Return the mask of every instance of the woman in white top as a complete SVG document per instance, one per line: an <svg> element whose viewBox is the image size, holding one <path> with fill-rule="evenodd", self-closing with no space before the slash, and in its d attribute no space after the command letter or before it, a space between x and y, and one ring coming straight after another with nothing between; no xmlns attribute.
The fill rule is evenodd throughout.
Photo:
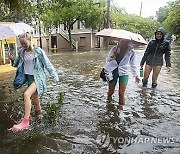
<svg viewBox="0 0 180 154"><path fill-rule="evenodd" d="M41 111L41 107L39 98L40 97L38 96L47 91L45 69L46 69L54 81L59 81L59 79L54 67L53 66L49 60L45 53L41 48L34 46L32 46L32 41L31 36L28 32L19 36L19 40L23 48L19 50L18 55L16 58L12 55L11 54L9 58L12 60L12 66L19 68L24 64L24 72L27 80L28 86L27 90L25 91L24 96L25 112L24 117L20 123L16 125L13 126L12 129L17 131L27 129L29 126L30 119L29 119L31 111L31 106L32 106L31 102L31 98L32 98L35 105L35 116L36 114L38 119L38 116Z"/></svg>
<svg viewBox="0 0 180 154"><path fill-rule="evenodd" d="M135 52L132 47L131 45L131 41L129 40L122 39L117 46L115 46L111 49L107 58L106 59L106 65L105 63L104 68L107 72L111 72L113 74L113 78L111 79L110 80L108 84L108 94L107 98L108 102L111 102L112 100L112 96L114 93L115 88L118 78L119 80L119 106L121 106L125 104L125 98L124 96L126 88L128 81L128 64L130 64L132 73L135 78L135 82L139 83L140 80L137 74L137 70L135 62Z"/></svg>

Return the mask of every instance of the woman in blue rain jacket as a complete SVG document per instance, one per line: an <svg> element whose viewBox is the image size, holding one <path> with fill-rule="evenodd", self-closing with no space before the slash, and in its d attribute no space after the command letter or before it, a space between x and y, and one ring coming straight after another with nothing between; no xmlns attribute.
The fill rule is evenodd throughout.
<svg viewBox="0 0 180 154"><path fill-rule="evenodd" d="M27 80L28 87L24 94L24 98L25 110L24 118L22 120L19 124L13 126L12 129L16 131L27 129L29 126L29 119L31 111L31 106L32 106L31 102L31 98L32 98L35 106L35 117L37 121L38 119L41 111L41 107L39 98L40 97L38 96L47 91L46 78L45 69L47 70L54 81L59 81L59 79L54 67L53 66L43 50L42 49L38 47L34 47L32 44L32 38L30 34L26 33L19 36L19 40L23 48L19 50L17 58L14 58L13 54L9 56L10 60L12 60L12 66L17 67L17 71L23 64L24 69L24 73ZM18 88L16 87L15 87L13 88Z"/></svg>

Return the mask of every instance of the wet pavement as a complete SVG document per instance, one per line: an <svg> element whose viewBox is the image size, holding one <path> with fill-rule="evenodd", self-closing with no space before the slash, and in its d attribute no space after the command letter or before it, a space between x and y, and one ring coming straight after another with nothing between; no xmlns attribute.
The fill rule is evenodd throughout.
<svg viewBox="0 0 180 154"><path fill-rule="evenodd" d="M9 129L12 125L20 120L23 115L23 99L22 99L24 87L15 93L12 88L12 81L14 72L0 74L0 154L17 154L51 154L55 153L84 154L157 154L180 154L180 117L179 113L180 107L180 47L173 47L172 56L172 69L170 74L166 73L165 67L163 67L158 81L158 86L156 90L146 89L139 88L135 82L130 71L130 76L126 94L126 104L121 111L117 108L118 92L118 85L117 85L112 104L106 104L107 83L102 81L98 76L101 70L108 52L103 50L78 52L66 52L55 54L49 54L49 57L57 70L60 80L58 84L53 83L49 78L48 83L48 92L41 97L42 105L46 105L48 102L57 104L59 91L65 93L63 104L58 110L56 122L51 125L43 121L40 123L36 123L32 120L30 129L22 132L13 132ZM137 63L139 69L139 62L143 55L144 48L136 48L137 56ZM148 85L150 88L151 79Z"/></svg>

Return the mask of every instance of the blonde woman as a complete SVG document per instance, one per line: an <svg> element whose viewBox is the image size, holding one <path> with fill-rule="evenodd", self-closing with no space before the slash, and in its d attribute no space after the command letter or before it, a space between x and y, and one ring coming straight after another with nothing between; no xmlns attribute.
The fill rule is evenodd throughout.
<svg viewBox="0 0 180 154"><path fill-rule="evenodd" d="M32 106L31 102L31 98L32 98L35 106L35 115L38 115L41 111L41 107L39 97L42 93L46 92L47 89L46 84L46 78L45 69L48 71L54 81L59 81L58 75L56 73L55 69L46 55L44 51L40 48L32 45L32 39L30 33L26 33L19 36L19 40L23 48L19 50L18 55L15 59L13 55L10 55L10 60L12 60L12 66L19 68L24 62L24 70L27 81L28 86L27 89L24 94L24 98L25 112L24 116L22 120L19 124L13 126L12 129L17 131L20 130L28 129L30 120L29 119L31 111L31 106Z"/></svg>

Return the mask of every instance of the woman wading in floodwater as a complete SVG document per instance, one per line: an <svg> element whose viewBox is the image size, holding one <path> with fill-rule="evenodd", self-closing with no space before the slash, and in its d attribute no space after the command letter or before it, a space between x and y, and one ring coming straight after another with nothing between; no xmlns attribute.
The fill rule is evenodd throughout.
<svg viewBox="0 0 180 154"><path fill-rule="evenodd" d="M108 86L108 94L107 98L108 102L111 102L112 100L112 96L114 93L115 87L118 80L119 83L119 107L120 107L125 104L125 92L127 85L129 77L128 72L128 64L130 64L132 73L135 78L135 82L139 83L140 80L137 73L137 70L135 62L135 55L136 55L134 50L132 47L131 42L130 40L122 39L117 46L115 46L111 49L107 58L106 59L106 63L104 66L104 68L107 72L112 73L112 77L113 78L109 79Z"/></svg>
<svg viewBox="0 0 180 154"><path fill-rule="evenodd" d="M163 63L163 55L165 55L165 59L166 63L167 71L169 74L171 65L170 59L170 55L171 55L170 51L170 47L169 42L165 41L164 40L165 32L163 28L160 28L156 30L155 35L155 40L150 41L147 47L140 63L141 68L143 68L144 63L146 62L144 74L144 77L142 81L143 83L143 87L147 87L149 75L150 75L151 71L153 71L152 78L152 88L156 88L157 86L157 82L158 76L161 70Z"/></svg>
<svg viewBox="0 0 180 154"><path fill-rule="evenodd" d="M19 68L24 62L24 70L28 85L27 89L24 94L24 98L25 112L24 116L22 120L19 124L13 126L12 129L17 131L26 129L29 127L31 108L32 104L31 103L31 98L32 98L35 105L35 117L39 115L41 111L41 107L39 97L39 95L47 91L46 83L46 79L45 68L49 73L54 81L59 81L58 75L57 75L53 66L46 55L44 51L40 48L32 45L32 39L30 33L26 33L19 36L19 40L23 48L19 50L18 55L15 59L13 54L9 56L10 60L12 60L12 66Z"/></svg>

